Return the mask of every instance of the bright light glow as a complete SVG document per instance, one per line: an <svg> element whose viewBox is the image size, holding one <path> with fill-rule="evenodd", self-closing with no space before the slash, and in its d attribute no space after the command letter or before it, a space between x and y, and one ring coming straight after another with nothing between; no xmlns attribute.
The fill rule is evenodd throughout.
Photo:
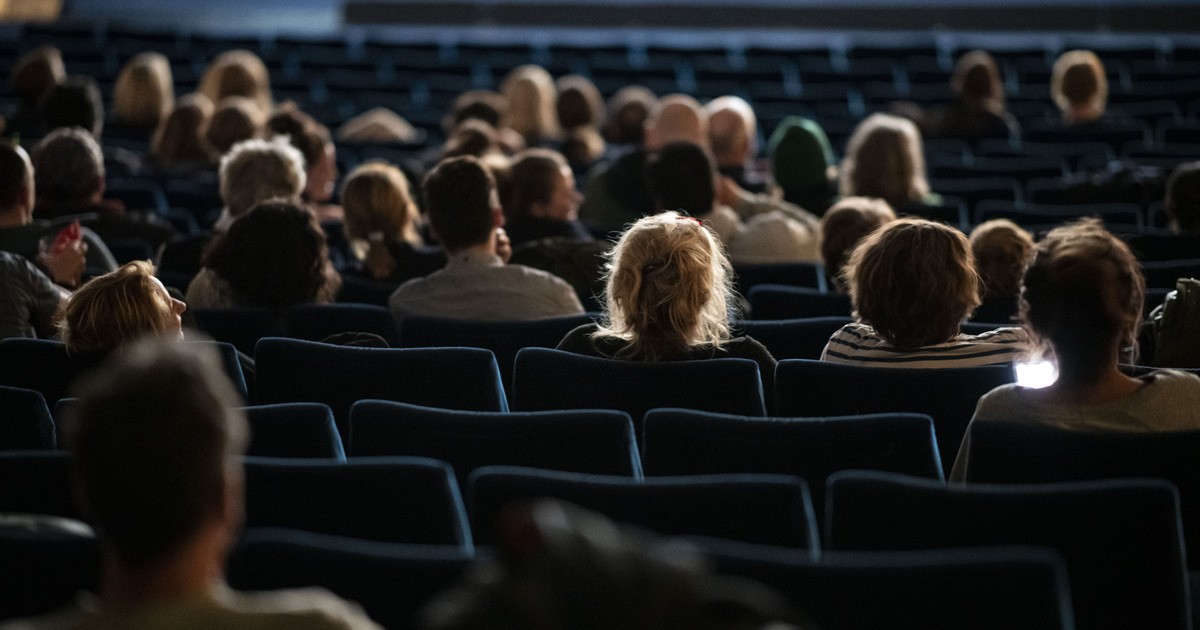
<svg viewBox="0 0 1200 630"><path fill-rule="evenodd" d="M1056 366L1051 362L1042 360L1030 363L1023 363L1019 362L1015 364L1017 383L1022 386L1033 388L1043 388L1054 383L1058 377Z"/></svg>

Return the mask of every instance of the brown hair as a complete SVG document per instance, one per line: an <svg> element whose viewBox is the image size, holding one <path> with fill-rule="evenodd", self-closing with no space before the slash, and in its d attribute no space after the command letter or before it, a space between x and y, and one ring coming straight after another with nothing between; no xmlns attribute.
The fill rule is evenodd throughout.
<svg viewBox="0 0 1200 630"><path fill-rule="evenodd" d="M113 91L114 116L126 124L150 127L158 125L160 121L168 115L174 104L174 91L171 68L167 58L160 53L146 52L136 55L126 63L119 73Z"/></svg>
<svg viewBox="0 0 1200 630"><path fill-rule="evenodd" d="M984 299L1003 298L1014 298L1019 295L1022 275L1034 244L1032 235L1010 220L1004 219L995 219L983 223L975 227L970 236L970 242L982 283L982 294Z"/></svg>
<svg viewBox="0 0 1200 630"><path fill-rule="evenodd" d="M218 104L210 120L204 135L205 140L218 154L223 155L239 142L260 137L264 124L264 117L252 101L246 97L231 96L225 98Z"/></svg>
<svg viewBox="0 0 1200 630"><path fill-rule="evenodd" d="M1178 165L1172 172L1167 180L1164 201L1164 205L1173 227L1176 231L1187 234L1200 235L1200 160Z"/></svg>
<svg viewBox="0 0 1200 630"><path fill-rule="evenodd" d="M248 50L230 50L220 54L207 66L197 90L208 97L214 104L229 96L243 96L251 99L265 116L269 114L273 106L268 73L266 66L258 56Z"/></svg>
<svg viewBox="0 0 1200 630"><path fill-rule="evenodd" d="M495 179L490 170L474 157L462 156L444 160L428 173L422 183L426 210L433 229L446 251L453 252L487 242L494 227L492 212L496 187Z"/></svg>
<svg viewBox="0 0 1200 630"><path fill-rule="evenodd" d="M964 101L990 108L998 114L1004 112L1005 95L998 68L994 58L984 50L973 50L960 57L955 66L951 81L951 87Z"/></svg>
<svg viewBox="0 0 1200 630"><path fill-rule="evenodd" d="M411 196L409 181L400 169L386 163L375 162L361 165L348 175L343 186L341 199L345 215L346 236L366 243L366 250L362 257L366 268L374 278L386 278L395 271L395 261L387 249L387 242L401 239L420 246L421 240L416 228L419 212Z"/></svg>
<svg viewBox="0 0 1200 630"><path fill-rule="evenodd" d="M155 131L151 145L151 154L159 166L210 164L216 162L216 156L204 138L205 133L213 108L211 101L202 94L191 93L181 98L172 112L163 120Z"/></svg>
<svg viewBox="0 0 1200 630"><path fill-rule="evenodd" d="M50 45L44 45L35 48L21 55L11 69L9 84L14 94L20 97L23 107L30 108L54 86L59 84L67 77L60 49Z"/></svg>
<svg viewBox="0 0 1200 630"><path fill-rule="evenodd" d="M1094 52L1087 50L1073 50L1062 54L1053 65L1051 79L1051 97L1058 108L1064 112L1077 108L1092 107L1097 115L1102 114L1108 99L1108 83L1103 64Z"/></svg>
<svg viewBox="0 0 1200 630"><path fill-rule="evenodd" d="M1135 346L1142 319L1145 285L1140 266L1127 245L1102 227L1097 219L1086 219L1052 230L1034 247L1032 259L1024 275L1020 305L1021 320L1043 344L1052 347L1061 372L1068 372L1085 380L1098 375L1110 366L1113 347Z"/></svg>
<svg viewBox="0 0 1200 630"><path fill-rule="evenodd" d="M926 179L921 136L916 126L910 120L887 114L878 113L870 116L860 123L848 141L846 155L841 166L840 188L843 196L854 195L883 198L894 207L921 201L929 194L929 186Z"/></svg>
<svg viewBox="0 0 1200 630"><path fill-rule="evenodd" d="M59 329L61 339L70 353L93 353L110 351L144 335L167 333L171 328L174 312L170 301L154 278L154 267L148 261L133 261L113 271L90 280L71 295L67 302Z"/></svg>
<svg viewBox="0 0 1200 630"><path fill-rule="evenodd" d="M556 82L557 91L556 110L558 121L564 130L582 126L597 128L604 124L605 114L603 98L591 79L578 75L570 75L559 78Z"/></svg>
<svg viewBox="0 0 1200 630"><path fill-rule="evenodd" d="M553 196L556 184L561 177L562 169L569 167L562 155L554 151L543 149L528 149L515 156L507 174L506 182L501 199L507 218L512 220L530 217L533 203L548 203Z"/></svg>
<svg viewBox="0 0 1200 630"><path fill-rule="evenodd" d="M889 223L867 236L854 250L845 272L856 317L870 326L889 343L898 348L915 348L946 342L958 335L960 323L979 305L979 278L967 238L955 228L921 219L903 218Z"/></svg>
<svg viewBox="0 0 1200 630"><path fill-rule="evenodd" d="M896 219L896 215L885 200L862 197L846 197L831 206L821 218L820 229L820 249L826 272L837 290L844 292L846 287L842 272L856 245L870 233L886 223Z"/></svg>

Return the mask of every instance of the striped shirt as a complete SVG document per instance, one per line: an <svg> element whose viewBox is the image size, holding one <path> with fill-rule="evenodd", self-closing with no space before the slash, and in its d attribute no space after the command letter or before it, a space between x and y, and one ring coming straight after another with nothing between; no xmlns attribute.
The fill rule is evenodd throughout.
<svg viewBox="0 0 1200 630"><path fill-rule="evenodd" d="M1010 363L1021 356L1028 348L1029 337L1024 329L1012 327L1001 328L978 335L960 334L949 342L916 348L896 348L882 338L869 325L851 322L833 334L822 353L821 360L845 364L867 366L915 368L943 368L966 367Z"/></svg>

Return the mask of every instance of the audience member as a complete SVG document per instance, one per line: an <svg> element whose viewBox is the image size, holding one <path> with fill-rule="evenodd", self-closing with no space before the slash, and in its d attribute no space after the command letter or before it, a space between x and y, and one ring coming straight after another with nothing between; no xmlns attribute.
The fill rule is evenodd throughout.
<svg viewBox="0 0 1200 630"><path fill-rule="evenodd" d="M1070 429L1144 432L1200 429L1200 377L1176 370L1158 370L1137 379L1125 375L1117 368L1135 345L1142 318L1145 285L1139 265L1127 246L1092 219L1052 230L1035 248L1033 258L1024 275L1021 302L1021 319L1057 367L1057 381L1041 390L1014 384L999 387L981 398L971 424L995 421L1036 423ZM964 480L968 467L969 429L951 473L951 479Z"/></svg>
<svg viewBox="0 0 1200 630"><path fill-rule="evenodd" d="M960 324L979 304L980 280L967 237L952 227L920 219L906 218L893 221L871 233L856 247L843 274L850 292L856 322L848 324L832 336L820 358L826 361L866 366L922 368L959 367L1009 363L1026 351L1027 334L1020 328L1003 328L974 336L959 333Z"/></svg>
<svg viewBox="0 0 1200 630"><path fill-rule="evenodd" d="M575 173L582 173L604 156L606 148L605 142L600 130L605 122L605 108L603 98L593 82L588 78L578 75L569 75L556 80L558 95L556 103L557 118L563 131L562 152Z"/></svg>
<svg viewBox="0 0 1200 630"><path fill-rule="evenodd" d="M1174 169L1167 181L1164 202L1164 208L1168 216L1170 229L1177 234L1200 237L1200 161L1183 163Z"/></svg>
<svg viewBox="0 0 1200 630"><path fill-rule="evenodd" d="M185 303L172 297L154 274L154 268L148 261L135 261L126 264L114 271L89 280L68 299L59 330L60 336L69 353L87 355L105 354L146 335L183 338L181 314L188 308Z"/></svg>
<svg viewBox="0 0 1200 630"><path fill-rule="evenodd" d="M557 237L591 240L592 236L578 220L577 211L583 196L576 190L573 172L561 154L547 149L529 149L515 156L508 172L507 185L502 188L501 202L506 214L506 230L513 247L544 238Z"/></svg>
<svg viewBox="0 0 1200 630"><path fill-rule="evenodd" d="M443 119L443 128L449 136L466 121L476 119L485 123L495 131L499 148L510 154L525 148L526 142L521 134L503 125L502 122L508 119L508 102L505 96L490 90L469 90L456 97L449 112Z"/></svg>
<svg viewBox="0 0 1200 630"><path fill-rule="evenodd" d="M204 132L204 139L218 155L224 155L235 145L243 141L262 137L266 119L252 100L246 97L230 96L218 103Z"/></svg>
<svg viewBox="0 0 1200 630"><path fill-rule="evenodd" d="M1108 97L1108 83L1104 67L1097 54L1087 50L1073 50L1064 53L1056 60L1052 68L1050 92L1052 99L1062 114L1062 119L1065 124L1071 126L1099 121L1104 116Z"/></svg>
<svg viewBox="0 0 1200 630"><path fill-rule="evenodd" d="M198 92L207 96L212 103L219 103L227 96L240 96L249 98L255 103L263 116L268 116L274 107L269 82L269 76L266 66L258 56L248 50L231 50L219 54L207 67L200 81Z"/></svg>
<svg viewBox="0 0 1200 630"><path fill-rule="evenodd" d="M410 122L391 110L381 107L374 107L345 121L337 128L336 136L339 141L365 143L388 143L411 144L421 142L425 136L424 132L413 126Z"/></svg>
<svg viewBox="0 0 1200 630"><path fill-rule="evenodd" d="M113 133L116 127L122 127L143 139L165 119L174 107L174 89L170 63L164 55L154 52L143 52L132 57L121 69L113 89L113 110L114 124L109 124L109 135Z"/></svg>
<svg viewBox="0 0 1200 630"><path fill-rule="evenodd" d="M421 220L420 213L411 195L409 181L400 169L386 163L367 163L352 171L345 180L341 196L345 215L345 227L354 258L361 262L361 272L372 279L399 282L427 275L446 265L446 255L440 248L424 246L418 227Z"/></svg>
<svg viewBox="0 0 1200 630"><path fill-rule="evenodd" d="M836 174L837 168L831 144L822 128L815 121L797 116L789 116L780 123L768 141L768 152L771 159L774 181L782 189L784 200L800 207L821 217L837 198Z"/></svg>
<svg viewBox="0 0 1200 630"><path fill-rule="evenodd" d="M224 234L217 236L204 256L203 267L187 288L187 302L195 308L261 307L280 313L289 307L300 304L333 302L342 280L330 262L325 237L312 212L288 200L273 200L257 204L244 216L235 221Z"/></svg>
<svg viewBox="0 0 1200 630"><path fill-rule="evenodd" d="M895 113L912 119L918 126L924 138L954 138L972 141L987 138L1002 138L1016 137L1020 130L1017 120L1006 111L1004 89L996 62L990 54L981 50L973 50L960 57L955 67L950 83L955 99L947 104L927 110L913 104L905 103L893 107Z"/></svg>
<svg viewBox="0 0 1200 630"><path fill-rule="evenodd" d="M502 228L504 217L497 195L495 181L488 169L473 157L457 157L442 162L427 175L423 185L427 211L433 232L446 251L449 261L446 267L423 278L412 279L400 286L389 298L390 310L399 320L408 314L467 320L522 320L582 313L583 308L574 290L564 281L546 272L519 265L505 265L511 250Z"/></svg>
<svg viewBox="0 0 1200 630"><path fill-rule="evenodd" d="M657 99L654 93L647 88L639 85L622 87L607 102L608 115L604 130L604 137L611 144L619 147L626 146L640 146L644 141L645 124L655 107Z"/></svg>
<svg viewBox="0 0 1200 630"><path fill-rule="evenodd" d="M145 341L109 361L77 390L79 400L67 420L73 494L79 508L94 522L101 549L102 565L98 593L82 595L73 605L18 626L32 628L293 628L378 629L357 607L319 589L242 594L231 590L224 584L224 563L244 518L242 462L249 434L237 394L221 369L215 353L194 346Z"/></svg>
<svg viewBox="0 0 1200 630"><path fill-rule="evenodd" d="M205 139L206 131L213 112L213 104L203 94L193 93L182 97L167 117L163 119L154 133L149 153L159 173L188 174L211 169L219 157Z"/></svg>
<svg viewBox="0 0 1200 630"><path fill-rule="evenodd" d="M46 93L65 79L66 73L60 49L50 45L43 45L32 49L21 55L11 69L9 77L9 87L18 99L17 109L5 123L4 133L9 136L14 134L33 135L41 133L43 125L36 107Z"/></svg>
<svg viewBox="0 0 1200 630"><path fill-rule="evenodd" d="M468 156L482 159L488 156L500 154L502 149L500 138L500 132L481 119L466 119L454 129L446 140L440 152L439 161L453 157Z"/></svg>
<svg viewBox="0 0 1200 630"><path fill-rule="evenodd" d="M862 196L882 198L899 211L912 204L933 203L940 201L940 197L930 192L926 177L921 136L915 125L910 120L887 114L876 113L870 116L857 126L849 140L840 171L840 191L843 196Z"/></svg>
<svg viewBox="0 0 1200 630"><path fill-rule="evenodd" d="M971 318L982 322L1007 323L1014 321L1016 316L1022 276L1030 254L1034 246L1033 235L1008 219L994 219L976 226L970 235L970 242L982 283L981 303Z"/></svg>
<svg viewBox="0 0 1200 630"><path fill-rule="evenodd" d="M93 78L81 75L72 75L50 88L43 96L37 107L44 124L44 130L48 132L61 128L80 127L98 139L103 130L104 114L103 102L98 85Z"/></svg>
<svg viewBox="0 0 1200 630"><path fill-rule="evenodd" d="M530 64L517 67L510 71L502 83L501 91L507 100L507 115L500 123L523 136L526 146L535 147L557 142L561 139L561 130L558 123L555 107L556 91L553 79L547 71L539 66Z"/></svg>
<svg viewBox="0 0 1200 630"><path fill-rule="evenodd" d="M327 203L332 199L338 176L335 147L329 129L289 102L280 107L267 121L268 131L276 136L286 136L294 147L298 149L304 157L306 180L302 196L321 221L342 219L342 210L339 205Z"/></svg>
<svg viewBox="0 0 1200 630"><path fill-rule="evenodd" d="M709 119L708 133L709 141L718 171L723 176L730 178L740 187L753 193L767 193L767 181L758 171L754 162L758 154L757 133L757 118L751 106L742 98L735 96L721 96L710 101L705 107Z"/></svg>
<svg viewBox="0 0 1200 630"><path fill-rule="evenodd" d="M38 338L50 338L55 334L59 315L69 293L24 257L0 250L0 339L15 337ZM72 275L75 282L83 270L83 253L76 255L77 269Z"/></svg>
<svg viewBox="0 0 1200 630"><path fill-rule="evenodd" d="M830 286L837 293L847 293L847 286L844 276L844 270L851 255L858 243L874 231L887 223L896 219L896 215L887 202L880 199L861 197L846 197L831 206L822 217L820 227L820 244L821 256Z"/></svg>

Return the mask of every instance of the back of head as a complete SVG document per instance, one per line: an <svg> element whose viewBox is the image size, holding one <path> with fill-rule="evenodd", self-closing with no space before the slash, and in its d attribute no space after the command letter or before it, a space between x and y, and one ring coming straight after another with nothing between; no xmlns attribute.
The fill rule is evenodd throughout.
<svg viewBox="0 0 1200 630"><path fill-rule="evenodd" d="M555 109L556 93L554 82L550 74L539 66L530 64L514 68L503 81L501 89L508 102L508 110L504 124L523 136L528 144L536 144L545 140L556 138L560 130Z"/></svg>
<svg viewBox="0 0 1200 630"><path fill-rule="evenodd" d="M586 77L578 75L568 75L556 80L557 95L556 110L559 123L564 130L580 126L599 127L604 123L605 115L603 98L594 83Z"/></svg>
<svg viewBox="0 0 1200 630"><path fill-rule="evenodd" d="M377 162L371 162L358 167L348 175L344 183L341 198L344 211L346 232L351 238L386 241L397 239L411 240L415 235L414 222L417 217L417 209L411 195L409 182L401 170L389 164Z"/></svg>
<svg viewBox="0 0 1200 630"><path fill-rule="evenodd" d="M649 155L646 162L646 177L649 189L659 209L683 211L694 216L704 215L712 211L715 195L715 166L706 151L696 144L688 142L674 142L666 145Z"/></svg>
<svg viewBox="0 0 1200 630"><path fill-rule="evenodd" d="M104 108L99 88L95 80L87 76L73 75L49 89L37 106L47 130L69 127L79 127L98 137L102 130L104 119Z"/></svg>
<svg viewBox="0 0 1200 630"><path fill-rule="evenodd" d="M491 173L478 159L468 156L461 156L442 161L427 174L422 184L426 208L431 226L445 249L450 253L487 242L494 228L493 210L498 207L495 179Z"/></svg>
<svg viewBox="0 0 1200 630"><path fill-rule="evenodd" d="M510 220L530 217L534 203L548 203L554 193L556 184L562 177L563 168L568 168L566 160L558 152L542 149L530 149L515 155L500 197L506 215Z"/></svg>
<svg viewBox="0 0 1200 630"><path fill-rule="evenodd" d="M9 84L12 90L22 101L25 106L32 106L52 87L62 82L66 75L61 53L55 46L45 45L35 48L23 54L12 67L9 78Z"/></svg>
<svg viewBox="0 0 1200 630"><path fill-rule="evenodd" d="M76 392L80 402L71 410L68 425L75 491L84 511L94 519L101 541L113 550L118 561L132 569L163 560L189 542L207 522L228 512L227 494L240 486L229 481L237 476L248 433L233 387L221 369L215 352L207 348L149 340L132 345L84 382Z"/></svg>
<svg viewBox="0 0 1200 630"><path fill-rule="evenodd" d="M21 205L23 192L25 187L33 184L31 165L28 156L21 147L5 140L0 140L0 213L4 213Z"/></svg>
<svg viewBox="0 0 1200 630"><path fill-rule="evenodd" d="M85 202L100 191L105 175L103 155L100 146L92 135L83 129L77 127L55 129L35 145L32 155L38 198L53 202Z"/></svg>
<svg viewBox="0 0 1200 630"><path fill-rule="evenodd" d="M499 128L501 122L507 115L507 101L504 96L496 92L488 90L469 90L456 97L449 114L443 122L444 128L448 131L452 131L465 121L473 119L481 120L493 128Z"/></svg>
<svg viewBox="0 0 1200 630"><path fill-rule="evenodd" d="M833 281L837 290L845 291L845 282L842 276L844 266L858 243L869 234L888 222L895 220L896 216L891 207L884 200L862 197L848 197L840 200L828 209L821 219L820 244L821 253L827 274Z"/></svg>
<svg viewBox="0 0 1200 630"><path fill-rule="evenodd" d="M443 158L466 156L481 157L498 152L500 145L499 135L496 129L481 119L467 119L454 128L443 149Z"/></svg>
<svg viewBox="0 0 1200 630"><path fill-rule="evenodd" d="M1090 109L1096 117L1103 113L1108 97L1108 89L1107 78L1103 64L1094 52L1086 50L1073 50L1062 54L1053 65L1051 79L1051 96L1057 107L1065 113L1073 110Z"/></svg>
<svg viewBox="0 0 1200 630"><path fill-rule="evenodd" d="M92 279L72 294L68 300L60 326L60 336L68 352L88 354L109 352L144 336L153 335L164 335L171 331L174 314L169 296L155 279L153 266L148 261L135 261L126 264L114 271Z"/></svg>
<svg viewBox="0 0 1200 630"><path fill-rule="evenodd" d="M742 98L735 96L721 96L710 101L705 107L709 124L708 135L713 153L720 165L739 165L752 158L757 152L757 119L751 106Z"/></svg>
<svg viewBox="0 0 1200 630"><path fill-rule="evenodd" d="M731 265L716 235L698 220L671 211L641 218L625 232L611 251L606 274L605 321L597 334L617 337L630 342L628 347L620 356L624 358L657 361L695 346L719 346L730 338L729 315L733 302Z"/></svg>
<svg viewBox="0 0 1200 630"><path fill-rule="evenodd" d="M298 199L306 184L306 175L303 157L299 151L282 139L267 140L255 139L236 144L221 160L219 169L220 193L223 201L231 216L238 217L249 211L256 203L273 198Z"/></svg>
<svg viewBox="0 0 1200 630"><path fill-rule="evenodd" d="M635 85L625 87L617 91L608 101L608 121L605 127L605 140L615 144L624 144L639 145L643 143L646 121L654 107L656 100L655 94L647 88Z"/></svg>
<svg viewBox="0 0 1200 630"><path fill-rule="evenodd" d="M220 155L226 154L236 143L260 137L265 120L253 101L245 97L231 96L224 99L218 104L204 133L205 140Z"/></svg>
<svg viewBox="0 0 1200 630"><path fill-rule="evenodd" d="M304 157L306 168L310 168L322 159L332 138L328 128L318 122L308 114L300 110L295 103L288 102L281 105L267 121L266 126L269 133L274 136L286 136L291 144L299 150Z"/></svg>
<svg viewBox="0 0 1200 630"><path fill-rule="evenodd" d="M826 195L831 187L830 171L836 162L830 141L823 130L814 120L796 116L789 116L782 121L770 137L768 144L768 152L772 160L774 180L784 189L785 200L795 203L811 194ZM824 208L805 208L818 213Z"/></svg>
<svg viewBox="0 0 1200 630"><path fill-rule="evenodd" d="M325 235L312 212L290 200L275 199L258 203L250 211L233 222L226 233L218 237L204 257L204 264L230 285L237 305L267 308L279 311L298 304L332 301L340 280L333 270L329 261Z"/></svg>
<svg viewBox="0 0 1200 630"><path fill-rule="evenodd" d="M1179 232L1187 234L1200 235L1200 161L1178 165L1171 174L1167 182L1164 204L1174 228Z"/></svg>
<svg viewBox="0 0 1200 630"><path fill-rule="evenodd" d="M206 96L214 103L218 103L224 98L230 96L243 96L251 99L265 116L270 112L273 104L269 84L269 76L265 65L258 56L248 50L232 50L221 53L213 60L206 69L197 90Z"/></svg>
<svg viewBox="0 0 1200 630"><path fill-rule="evenodd" d="M1099 221L1091 219L1051 230L1034 248L1033 257L1024 275L1021 297L1021 318L1032 333L1053 348L1060 370L1086 379L1110 368L1117 349L1135 344L1142 317L1145 286L1140 266L1126 244L1103 228Z"/></svg>
<svg viewBox="0 0 1200 630"><path fill-rule="evenodd" d="M170 65L166 57L159 53L145 52L136 55L126 63L118 75L113 91L113 106L116 119L128 125L151 127L155 126L168 115L174 104L174 90Z"/></svg>
<svg viewBox="0 0 1200 630"><path fill-rule="evenodd" d="M971 233L970 242L982 283L984 299L1016 298L1019 294L1022 275L1034 244L1032 235L1010 220L1004 219L994 219L978 225Z"/></svg>
<svg viewBox="0 0 1200 630"><path fill-rule="evenodd" d="M903 218L890 222L867 236L855 249L844 271L856 317L870 326L889 343L898 348L917 348L946 342L958 335L960 323L979 305L979 280L968 240L961 232L949 226L920 219Z"/></svg>
<svg viewBox="0 0 1200 630"><path fill-rule="evenodd" d="M951 80L952 89L966 102L980 104L993 104L1003 109L1004 93L997 64L991 54L981 50L973 50L961 56L956 64Z"/></svg>
<svg viewBox="0 0 1200 630"><path fill-rule="evenodd" d="M921 136L915 125L910 120L887 114L876 113L870 116L858 125L848 142L846 155L842 163L840 184L842 196L854 195L884 198L894 207L919 202L929 194L929 186L926 179Z"/></svg>
<svg viewBox="0 0 1200 630"><path fill-rule="evenodd" d="M690 142L702 147L709 147L707 113L693 97L683 94L672 94L659 98L645 122L645 144L648 149L657 149L674 142Z"/></svg>
<svg viewBox="0 0 1200 630"><path fill-rule="evenodd" d="M203 138L213 110L212 102L202 94L194 93L183 96L171 112L162 122L156 130L151 143L151 154L160 166L168 166L178 164L209 164L214 158L212 149Z"/></svg>

